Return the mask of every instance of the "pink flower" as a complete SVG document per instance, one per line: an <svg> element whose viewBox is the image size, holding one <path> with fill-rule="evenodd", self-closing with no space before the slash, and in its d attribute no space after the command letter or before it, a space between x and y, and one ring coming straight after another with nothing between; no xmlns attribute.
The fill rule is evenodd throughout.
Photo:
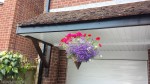
<svg viewBox="0 0 150 84"><path fill-rule="evenodd" d="M66 37L72 37L72 34L70 32L69 35L68 33Z"/></svg>
<svg viewBox="0 0 150 84"><path fill-rule="evenodd" d="M67 42L73 41L72 40L72 38L68 36L67 38L66 36Z"/></svg>
<svg viewBox="0 0 150 84"><path fill-rule="evenodd" d="M76 34L79 38L80 36L81 38L82 34L81 32L77 32Z"/></svg>
<svg viewBox="0 0 150 84"><path fill-rule="evenodd" d="M75 34L70 35L75 38L78 36Z"/></svg>
<svg viewBox="0 0 150 84"><path fill-rule="evenodd" d="M100 37L96 37L96 40L99 41L100 39Z"/></svg>
<svg viewBox="0 0 150 84"><path fill-rule="evenodd" d="M62 37L61 42L65 42L66 43L67 42L67 38L65 38L67 37L63 38Z"/></svg>

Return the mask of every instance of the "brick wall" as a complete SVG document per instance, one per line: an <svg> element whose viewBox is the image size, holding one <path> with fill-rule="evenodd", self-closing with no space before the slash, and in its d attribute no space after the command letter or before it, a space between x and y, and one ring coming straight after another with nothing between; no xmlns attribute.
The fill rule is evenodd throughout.
<svg viewBox="0 0 150 84"><path fill-rule="evenodd" d="M31 40L28 39L20 36L16 36L16 24L20 22L34 17L42 13L43 13L44 9L44 0L17 0L15 15L13 28L11 33L11 35L12 33L11 38L13 38L16 40L12 40L11 43L15 45L16 50L19 51L24 54L28 56L37 57L37 54L33 45L31 41ZM12 49L15 47L11 46L10 45L10 49Z"/></svg>
<svg viewBox="0 0 150 84"><path fill-rule="evenodd" d="M51 0L51 4L50 7L51 9L60 8L66 7L75 6L86 4L94 3L108 1L112 1L110 0Z"/></svg>
<svg viewBox="0 0 150 84"><path fill-rule="evenodd" d="M0 4L0 51L4 50L8 50L9 46L10 39L11 33L13 22L15 10L16 0L5 0L4 4Z"/></svg>
<svg viewBox="0 0 150 84"><path fill-rule="evenodd" d="M16 35L16 24L20 22L36 16L42 13L43 13L44 9L44 0L5 0L4 4L0 5L0 36L0 51L5 50L16 50L27 56L33 56L37 57L37 54L31 41L30 40L20 36Z"/></svg>
<svg viewBox="0 0 150 84"><path fill-rule="evenodd" d="M59 63L58 76L57 84L66 84L66 80L67 68L67 63L66 52L63 50L60 51Z"/></svg>
<svg viewBox="0 0 150 84"><path fill-rule="evenodd" d="M45 73L44 75L45 71L44 69L43 73L42 84L57 84L58 75L58 71L59 59L59 49L56 47L52 47L51 61L50 63L49 72L49 77L45 77Z"/></svg>
<svg viewBox="0 0 150 84"><path fill-rule="evenodd" d="M65 84L66 82L66 76L67 64L67 60L65 51L62 51L57 48L58 47L53 47L52 49L52 53L50 65L49 72L49 77L45 77L45 69L43 72L42 84Z"/></svg>

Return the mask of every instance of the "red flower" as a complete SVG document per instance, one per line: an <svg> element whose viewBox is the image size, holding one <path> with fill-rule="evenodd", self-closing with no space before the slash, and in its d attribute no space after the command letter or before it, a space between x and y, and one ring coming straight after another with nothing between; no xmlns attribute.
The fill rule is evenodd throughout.
<svg viewBox="0 0 150 84"><path fill-rule="evenodd" d="M64 42L64 38L63 39L62 37L61 42Z"/></svg>
<svg viewBox="0 0 150 84"><path fill-rule="evenodd" d="M87 35L90 37L93 35L89 34Z"/></svg>
<svg viewBox="0 0 150 84"><path fill-rule="evenodd" d="M86 34L82 35L85 37L86 37Z"/></svg>
<svg viewBox="0 0 150 84"><path fill-rule="evenodd" d="M102 44L99 43L99 47L102 47Z"/></svg>
<svg viewBox="0 0 150 84"><path fill-rule="evenodd" d="M100 39L100 37L96 37L96 40L99 41Z"/></svg>

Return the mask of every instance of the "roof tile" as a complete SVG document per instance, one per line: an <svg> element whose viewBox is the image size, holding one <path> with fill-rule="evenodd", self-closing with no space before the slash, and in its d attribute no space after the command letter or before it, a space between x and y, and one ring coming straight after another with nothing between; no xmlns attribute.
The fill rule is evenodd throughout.
<svg viewBox="0 0 150 84"><path fill-rule="evenodd" d="M119 17L135 15L146 14L150 14L150 2L149 0L147 1L132 3L124 4L108 6L102 7L94 8L79 10L71 11L59 12L55 12L45 13L31 19L23 22L19 23L19 26L27 26L44 25L56 24L67 23L78 22L94 20L99 20L108 18Z"/></svg>

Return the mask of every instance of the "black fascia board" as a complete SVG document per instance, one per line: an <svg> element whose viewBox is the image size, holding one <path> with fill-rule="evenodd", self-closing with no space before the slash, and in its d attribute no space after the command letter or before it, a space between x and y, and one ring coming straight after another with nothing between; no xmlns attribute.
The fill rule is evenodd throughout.
<svg viewBox="0 0 150 84"><path fill-rule="evenodd" d="M134 26L149 25L150 25L150 14L145 14L147 15L141 15L131 16L125 17L113 18L101 20L92 21L80 22L69 23L53 24L49 25L47 24L39 25L23 26L18 26L17 30L17 34L23 34L36 33L40 33L55 32L73 31L82 30L88 30L99 29L114 28L123 27Z"/></svg>

